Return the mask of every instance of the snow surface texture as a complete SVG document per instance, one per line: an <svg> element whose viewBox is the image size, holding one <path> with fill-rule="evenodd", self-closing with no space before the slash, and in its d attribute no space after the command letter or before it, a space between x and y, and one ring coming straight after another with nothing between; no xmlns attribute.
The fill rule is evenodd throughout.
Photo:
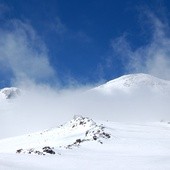
<svg viewBox="0 0 170 170"><path fill-rule="evenodd" d="M64 125L44 131L18 137L6 139L0 141L0 169L16 170L25 169L31 169L35 170L42 169L48 169L73 170L80 169L84 170L89 169L97 169L101 170L105 169L114 170L112 169L121 170L170 170L170 126L169 122L145 123L136 124L134 123L102 122L98 122L96 123L91 119L78 116ZM106 135L102 135L104 131ZM99 129L101 132L98 133ZM96 141L94 138L96 136ZM19 150L23 148L23 150Z"/></svg>

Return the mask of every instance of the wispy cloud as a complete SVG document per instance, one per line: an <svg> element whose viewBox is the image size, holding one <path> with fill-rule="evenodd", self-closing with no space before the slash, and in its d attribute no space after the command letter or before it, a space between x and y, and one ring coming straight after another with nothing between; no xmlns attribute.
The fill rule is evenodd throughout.
<svg viewBox="0 0 170 170"><path fill-rule="evenodd" d="M137 48L136 50L132 49L130 44L126 37L126 35L124 35L112 41L112 47L115 53L116 53L120 56L122 64L123 62L127 72L143 72L157 76L161 78L168 79L170 79L170 38L169 33L168 33L170 29L168 23L163 22L163 21L150 12L146 13L149 25L149 27L145 29L148 31L150 28L151 34L152 32L150 41L146 44Z"/></svg>
<svg viewBox="0 0 170 170"><path fill-rule="evenodd" d="M68 31L66 26L61 20L58 16L54 19L54 20L50 25L52 30L56 32L57 34L61 36L67 32Z"/></svg>
<svg viewBox="0 0 170 170"><path fill-rule="evenodd" d="M18 82L18 81L29 80L37 82L45 81L51 79L49 78L54 78L55 74L54 70L50 64L48 54L48 52L44 43L43 43L38 35L31 25L30 25L19 20L14 20L7 22L4 27L0 29L0 65L6 66L6 70L7 70L12 72L14 76L13 79Z"/></svg>
<svg viewBox="0 0 170 170"><path fill-rule="evenodd" d="M33 82L38 83L36 82L46 83L55 82L58 86L61 82L65 82L70 85L70 81L68 82L59 76L61 80L57 79L58 75L57 74L57 68L53 68L50 62L50 57L53 57L48 55L48 48L41 38L38 33L34 28L29 21L22 20L14 18L6 18L3 14L2 19L3 17L2 23L0 27L0 57L1 79L8 75L8 81L11 81L14 85L23 83L24 81L28 83L29 82ZM57 16L46 23L48 25L47 30L54 34L56 38L54 42L60 42L63 46L63 44L72 42L76 44L79 43L79 44L90 43L92 39L84 32L79 30L75 31L71 30L61 19L61 18ZM0 13L7 13L11 12L9 7L4 5L0 5L0 9L2 9ZM73 83L74 78L71 74L66 73L63 75Z"/></svg>

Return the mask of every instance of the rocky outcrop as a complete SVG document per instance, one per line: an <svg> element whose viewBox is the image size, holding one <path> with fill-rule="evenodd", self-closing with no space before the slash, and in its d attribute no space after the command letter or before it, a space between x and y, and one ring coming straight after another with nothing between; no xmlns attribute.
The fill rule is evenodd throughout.
<svg viewBox="0 0 170 170"><path fill-rule="evenodd" d="M51 154L55 154L54 148L48 147L50 146L46 146L40 149L31 148L29 149L23 150L25 149L19 149L15 152L19 154L21 153L28 154L42 155Z"/></svg>
<svg viewBox="0 0 170 170"><path fill-rule="evenodd" d="M42 132L31 135L28 135L29 139L27 140L33 141L36 137L37 145L34 141L34 146L38 146L39 147L23 148L21 147L20 149L16 150L16 153L21 154L32 154L43 155L50 154L54 155L54 154L58 153L59 149L74 149L75 147L79 147L86 142L93 142L91 141L97 142L101 144L103 144L103 143L105 139L109 139L112 135L107 132L107 128L102 124L98 124L91 119L78 115L79 116L74 116L74 118L70 121L56 128L49 129ZM60 145L58 145L58 143L57 139L59 139L60 141ZM61 141L62 139L63 141L63 145ZM48 143L45 142L48 141Z"/></svg>

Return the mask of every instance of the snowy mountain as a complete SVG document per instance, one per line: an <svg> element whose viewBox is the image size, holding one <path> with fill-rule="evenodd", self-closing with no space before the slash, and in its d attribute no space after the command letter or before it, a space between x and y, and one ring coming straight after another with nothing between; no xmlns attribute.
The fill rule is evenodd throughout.
<svg viewBox="0 0 170 170"><path fill-rule="evenodd" d="M105 132L109 130L102 125L103 124L98 124L91 119L90 119L86 117L78 116L74 116L74 118L70 121L58 127L49 129L44 131L18 137L11 138L3 140L0 141L0 152L11 153L22 153L33 154L44 155L50 153L48 152L50 149L52 154L55 154L56 151L60 149L70 149L81 146L83 144L90 142L95 141L98 143L103 144L104 139L108 139L112 137L111 136L108 132Z"/></svg>
<svg viewBox="0 0 170 170"><path fill-rule="evenodd" d="M112 94L116 91L127 92L131 92L143 90L147 90L155 92L168 93L166 92L170 93L170 81L165 80L146 74L141 73L139 74L133 74L125 75L107 82L104 84L91 89L90 92L96 92L108 94ZM21 90L15 87L10 87L8 88L0 89L0 99L10 99L19 96L19 95L21 92Z"/></svg>
<svg viewBox="0 0 170 170"><path fill-rule="evenodd" d="M10 88L6 88L0 89L0 99L10 99L15 97L19 95L20 94L20 90L18 88L14 87L8 87Z"/></svg>
<svg viewBox="0 0 170 170"><path fill-rule="evenodd" d="M55 93L55 91L46 91L42 88L24 92L25 95L18 95L23 92L17 88L7 88L0 90L0 123L1 127L0 131L1 137L11 130L25 135L13 137L0 140L0 169L5 170L30 170L37 170L41 169L48 170L56 169L65 170L91 170L95 169L100 170L106 169L111 170L170 170L170 121L160 121L162 119L169 120L170 85L170 81L163 80L146 74L130 74L110 81L104 84L87 91L81 90L77 95L77 91L69 91L69 93ZM78 115L71 120L59 126L57 122L67 118L71 115L84 112L88 112L85 117ZM26 133L38 126L41 127L48 122L49 123L47 128L39 128L44 130L27 134L21 132L25 127ZM150 122L154 117L158 121ZM17 100L9 100L17 96ZM119 117L120 123L115 119ZM131 121L136 118L138 121ZM93 117L93 120L87 117ZM53 125L53 128L48 128Z"/></svg>
<svg viewBox="0 0 170 170"><path fill-rule="evenodd" d="M124 92L131 92L142 89L149 90L157 92L170 92L170 81L165 80L157 78L153 76L146 74L141 73L139 74L133 74L125 75L121 77L117 78L106 83L95 88L94 87L94 91L96 91L110 94L117 90Z"/></svg>
<svg viewBox="0 0 170 170"><path fill-rule="evenodd" d="M170 169L170 124L167 122L143 123L133 123L103 122L95 122L87 117L77 116L70 121L61 126L40 132L12 138L5 139L0 141L0 169L10 170L27 169L36 170L41 169L50 170L48 169L72 170L76 170L80 169L85 170L90 169L88 170L96 169L101 170L106 169L111 170L115 169L120 170L126 169L127 170L166 170Z"/></svg>

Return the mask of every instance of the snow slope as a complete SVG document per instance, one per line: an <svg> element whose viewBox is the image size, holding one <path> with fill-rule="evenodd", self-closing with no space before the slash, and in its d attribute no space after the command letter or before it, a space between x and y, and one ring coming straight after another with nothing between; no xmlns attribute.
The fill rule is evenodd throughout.
<svg viewBox="0 0 170 170"><path fill-rule="evenodd" d="M69 170L95 170L101 170L105 169L110 170L116 169L117 170L170 170L170 122L166 121L158 122L145 122L135 123L102 121L95 121L86 117L79 116L75 116L72 120L62 125L42 131L21 136L10 138L0 140L0 170L40 170L48 170L52 169ZM161 114L169 114L169 98L160 98L159 93L169 97L170 89L170 82L156 78L152 76L144 74L134 74L124 76L92 89L88 91L88 93L95 92L91 101L88 95L89 102L94 104L93 100L96 99L97 101L95 106L104 110L107 115L112 108L115 113L120 115L121 109L129 116L129 112L137 112L141 114L151 114L150 111L154 112L160 109ZM4 89L0 91L0 111L2 115L7 114L6 110L12 102L8 102L12 95L16 89ZM154 94L152 100L156 97L157 100L149 102L142 99L138 101L143 103L142 107L149 107L144 111L136 101L138 98L128 101L130 105L126 105L127 101L124 95L133 93L137 93L136 97L144 97L139 95L138 92L145 93L148 95L143 99L147 99L150 94ZM119 92L116 96L119 100L114 100L115 95L108 100L108 96L114 95L116 91L120 91L122 96L118 98ZM105 103L103 108L99 107L100 99ZM96 92L103 95L96 96ZM37 123L41 122L41 118L39 118ZM168 104L163 105L166 101ZM11 125L6 126L13 126L12 122ZM1 104L5 101L4 105ZM128 100L133 98L127 98Z"/></svg>
<svg viewBox="0 0 170 170"><path fill-rule="evenodd" d="M93 90L104 93L110 94L114 93L115 90L119 90L125 92L132 92L136 90L140 91L141 89L145 89L156 92L160 92L167 93L167 90L170 94L170 81L165 80L157 78L153 76L146 74L141 73L137 74L133 74L125 75L116 79L110 81L93 89Z"/></svg>
<svg viewBox="0 0 170 170"><path fill-rule="evenodd" d="M101 121L94 122L93 120L79 116L77 116L72 120L61 126L40 132L13 138L5 139L0 141L0 169L37 169L58 169L62 170L69 169L84 169L82 170L91 169L97 169L101 170L105 169L114 170L112 169L131 170L166 170L170 169L170 126L169 122L142 123L138 124L132 123L105 122ZM41 146L48 146L54 150L56 154L50 154L38 155L33 152L29 154L29 152L20 152L20 154L15 153L16 149L23 148L23 149L32 148L40 151ZM98 130L102 130L102 134L98 133L97 141L93 139L94 136ZM74 144L77 139L88 139L86 141ZM110 135L111 137L103 136L103 132ZM86 136L86 132L91 130L90 134ZM67 146L72 145L71 148Z"/></svg>
<svg viewBox="0 0 170 170"><path fill-rule="evenodd" d="M92 120L91 119L80 116L74 116L74 118L70 121L65 124L58 127L49 129L44 131L26 135L19 137L12 138L6 139L0 141L0 152L11 153L15 153L19 149L23 149L23 153L24 152L30 149L35 149L39 150L40 148L42 151L42 148L48 146L55 149L62 148L67 148L69 149L89 141L95 141L101 143L102 143L101 139L106 139L111 138L109 134L105 132L105 128L102 124L98 124Z"/></svg>

